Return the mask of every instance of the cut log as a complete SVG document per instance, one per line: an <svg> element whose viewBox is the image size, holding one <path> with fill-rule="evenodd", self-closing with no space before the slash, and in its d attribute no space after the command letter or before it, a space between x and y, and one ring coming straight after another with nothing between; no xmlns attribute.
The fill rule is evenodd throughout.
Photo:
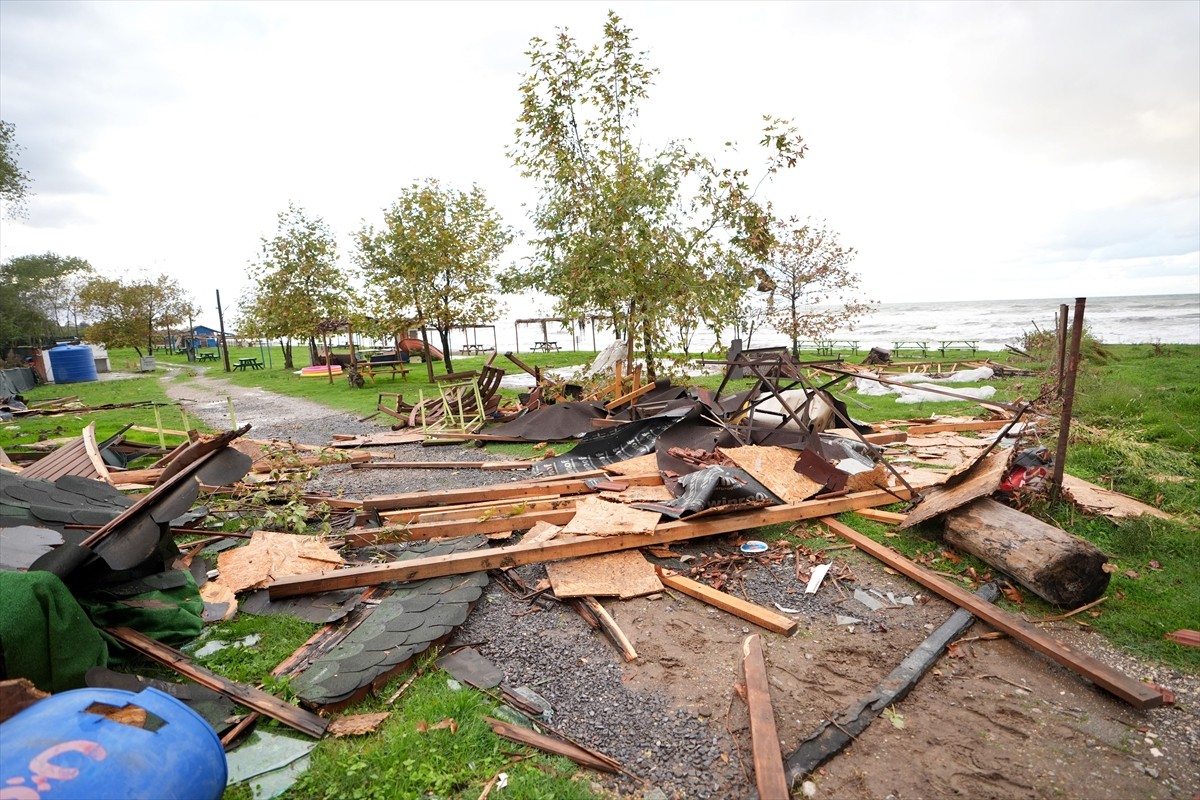
<svg viewBox="0 0 1200 800"><path fill-rule="evenodd" d="M944 540L957 549L972 554L1013 578L1036 595L1056 606L1074 608L1100 598L1108 586L1110 575L1102 569L1108 558L1093 544L989 498L982 498L945 516Z"/></svg>

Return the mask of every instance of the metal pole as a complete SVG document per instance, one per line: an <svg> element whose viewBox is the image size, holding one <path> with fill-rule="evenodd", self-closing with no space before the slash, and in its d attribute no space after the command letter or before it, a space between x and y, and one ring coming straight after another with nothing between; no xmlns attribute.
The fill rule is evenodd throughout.
<svg viewBox="0 0 1200 800"><path fill-rule="evenodd" d="M1057 385L1057 396L1061 399L1063 395L1064 383L1064 373L1067 343L1067 326L1068 308L1067 304L1060 304L1057 325L1057 361L1056 365Z"/></svg>
<svg viewBox="0 0 1200 800"><path fill-rule="evenodd" d="M224 368L226 373L230 373L231 369L227 343L223 320L223 315L219 290L216 290L216 299L219 318L221 348L223 352Z"/></svg>
<svg viewBox="0 0 1200 800"><path fill-rule="evenodd" d="M1055 497L1060 495L1067 451L1077 372L1079 364L1085 304L1087 298L1077 298L1072 326L1070 351L1066 366L1065 383L1052 484L1052 492Z"/></svg>

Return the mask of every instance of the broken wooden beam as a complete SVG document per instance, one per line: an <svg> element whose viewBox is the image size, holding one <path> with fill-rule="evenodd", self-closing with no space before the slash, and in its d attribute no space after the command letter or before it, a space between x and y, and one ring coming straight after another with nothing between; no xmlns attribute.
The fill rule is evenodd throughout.
<svg viewBox="0 0 1200 800"><path fill-rule="evenodd" d="M1094 544L989 498L981 498L946 515L943 539L958 550L975 555L986 563L1017 580L1021 585L1048 602L1060 607L1075 608L1101 597L1109 584L1110 574L1103 569L1108 557Z"/></svg>
<svg viewBox="0 0 1200 800"><path fill-rule="evenodd" d="M770 610L710 587L702 583L659 568L657 571L663 584L708 604L774 632L789 636L797 630L799 622Z"/></svg>
<svg viewBox="0 0 1200 800"><path fill-rule="evenodd" d="M871 724L885 708L903 699L941 656L948 643L961 637L977 619L966 608L959 608L940 626L902 660L899 665L868 694L857 700L834 719L824 722L785 758L786 775L789 786L805 775L812 772L847 746ZM974 594L990 604L999 596L999 588L993 583L988 583Z"/></svg>
<svg viewBox="0 0 1200 800"><path fill-rule="evenodd" d="M1139 709L1155 708L1163 704L1163 696L1149 685L1131 678L1097 659L1079 652L1049 636L1034 626L977 598L963 589L928 571L901 555L831 518L825 517L820 520L826 527L884 563L959 606L967 609L983 620L1066 668L1089 680Z"/></svg>
<svg viewBox="0 0 1200 800"><path fill-rule="evenodd" d="M870 520L887 524L899 524L906 518L905 514L874 509L862 509L856 512L858 515Z"/></svg>
<svg viewBox="0 0 1200 800"><path fill-rule="evenodd" d="M613 773L618 773L618 769L613 767L608 758L573 743L564 741L529 729L493 718L485 716L483 718L497 735L509 740L567 758L582 766L598 771Z"/></svg>
<svg viewBox="0 0 1200 800"><path fill-rule="evenodd" d="M632 662L636 660L638 655L632 644L611 615L595 597L586 596L579 599L580 603L589 610L598 622L600 628L618 649L626 662Z"/></svg>
<svg viewBox="0 0 1200 800"><path fill-rule="evenodd" d="M538 511L524 514L502 515L481 519L481 514L472 519L426 522L371 530L365 529L343 536L350 547L360 547L378 543L448 538L479 534L497 533L516 530L528 530L540 521L558 525L566 524L575 516L575 508L567 508L559 510Z"/></svg>
<svg viewBox="0 0 1200 800"><path fill-rule="evenodd" d="M652 533L605 536L580 536L568 541L552 541L528 545L520 544L477 551L414 559L342 569L278 579L270 585L270 599L359 586L370 586L389 581L404 581L529 564L667 543L768 525L814 518L872 506L884 505L906 497L906 489L861 491L839 497L703 518L693 521L673 521L659 525Z"/></svg>
<svg viewBox="0 0 1200 800"><path fill-rule="evenodd" d="M746 694L756 786L760 798L788 798L792 795L785 774L781 747L771 701L765 661L760 634L752 634L745 639L742 646Z"/></svg>
<svg viewBox="0 0 1200 800"><path fill-rule="evenodd" d="M911 436L948 432L975 431L985 431L1000 430L1012 421L1004 418L1003 420L954 422L917 425L912 426L907 429L907 433Z"/></svg>
<svg viewBox="0 0 1200 800"><path fill-rule="evenodd" d="M224 695L238 703L315 738L320 738L324 733L329 721L256 688L227 679L195 664L183 653L129 628L119 627L104 629L126 646L200 684Z"/></svg>

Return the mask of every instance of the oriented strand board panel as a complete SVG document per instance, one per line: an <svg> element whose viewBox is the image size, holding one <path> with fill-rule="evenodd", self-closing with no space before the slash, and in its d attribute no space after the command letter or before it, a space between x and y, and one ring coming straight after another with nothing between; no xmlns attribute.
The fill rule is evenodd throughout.
<svg viewBox="0 0 1200 800"><path fill-rule="evenodd" d="M663 586L656 574L653 566L636 549L548 563L545 567L556 596L560 598L590 596L617 596L622 600L663 591Z"/></svg>
<svg viewBox="0 0 1200 800"><path fill-rule="evenodd" d="M795 471L794 466L800 455L796 451L781 447L748 445L726 449L722 447L721 452L736 464L763 484L785 503L794 504L812 497L822 489L823 485Z"/></svg>
<svg viewBox="0 0 1200 800"><path fill-rule="evenodd" d="M640 502L661 502L673 499L671 492L664 484L657 486L631 486L619 492L601 492L599 496L618 502L630 504Z"/></svg>
<svg viewBox="0 0 1200 800"><path fill-rule="evenodd" d="M926 494L925 498L906 518L898 527L904 529L964 505L977 498L990 495L997 490L1007 470L1012 451L999 449L990 453L980 461L959 471L948 478L949 483L932 489Z"/></svg>
<svg viewBox="0 0 1200 800"><path fill-rule="evenodd" d="M604 471L617 475L642 475L656 473L658 469L657 456L654 452L640 456L604 466Z"/></svg>
<svg viewBox="0 0 1200 800"><path fill-rule="evenodd" d="M310 535L299 535L267 531L256 531L247 545L222 552L218 555L219 583L236 592L254 588L263 588L276 579L332 569L343 564L345 560L318 537Z"/></svg>
<svg viewBox="0 0 1200 800"><path fill-rule="evenodd" d="M577 503L575 515L562 529L562 533L567 534L600 536L630 534L647 534L653 532L661 516L657 513L629 507L623 504L610 502L594 496L586 496Z"/></svg>

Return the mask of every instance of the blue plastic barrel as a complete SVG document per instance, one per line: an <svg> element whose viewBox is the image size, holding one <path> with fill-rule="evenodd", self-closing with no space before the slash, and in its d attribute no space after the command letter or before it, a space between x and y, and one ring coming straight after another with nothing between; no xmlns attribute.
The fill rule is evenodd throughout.
<svg viewBox="0 0 1200 800"><path fill-rule="evenodd" d="M48 352L54 382L58 384L77 382L86 382L99 380L92 351L88 345L59 345L47 351Z"/></svg>
<svg viewBox="0 0 1200 800"><path fill-rule="evenodd" d="M138 693L106 688L87 688L59 693L37 702L0 725L0 794L7 800L218 800L224 791L227 775L225 756L219 738L204 719L175 698L150 687ZM132 705L145 710L148 722L144 728L119 722L87 709L95 703L122 709Z"/></svg>

